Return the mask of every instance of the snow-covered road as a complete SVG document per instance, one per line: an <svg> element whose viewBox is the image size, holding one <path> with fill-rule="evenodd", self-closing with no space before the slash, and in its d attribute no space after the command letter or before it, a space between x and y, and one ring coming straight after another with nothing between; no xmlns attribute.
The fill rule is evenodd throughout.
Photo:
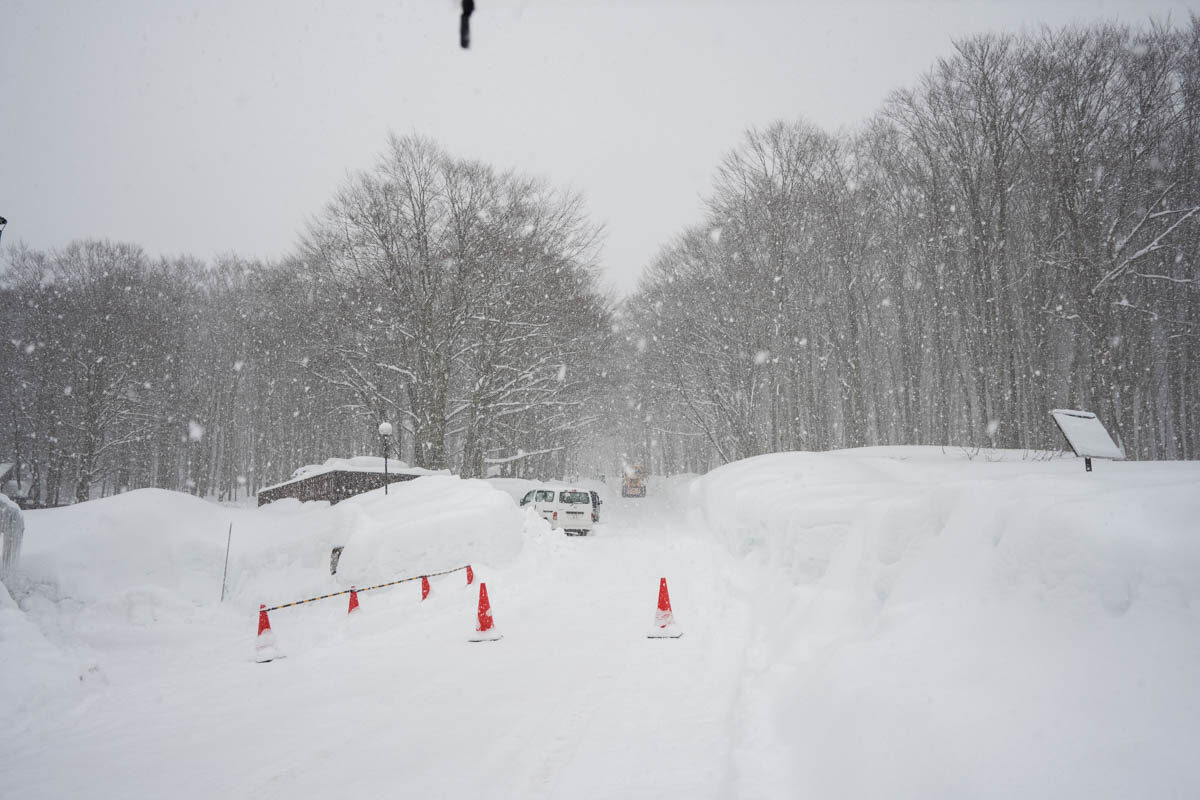
<svg viewBox="0 0 1200 800"><path fill-rule="evenodd" d="M487 583L502 641L469 644L477 595L459 573L434 579L431 598L419 604L414 583L361 596L362 613L346 618L343 597L273 613L273 628L287 658L261 666L249 660L248 619L225 614L149 642L110 653L94 679L105 686L62 715L27 720L27 727L4 744L5 797L314 797L363 792L419 797L597 798L683 796L694 798L747 796L737 762L741 679L755 628L747 605L739 599L737 565L710 538L698 537L650 503L630 501L606 507L606 520L590 538L544 537L532 543L501 575L476 570ZM667 576L682 639L649 640L660 576Z"/></svg>

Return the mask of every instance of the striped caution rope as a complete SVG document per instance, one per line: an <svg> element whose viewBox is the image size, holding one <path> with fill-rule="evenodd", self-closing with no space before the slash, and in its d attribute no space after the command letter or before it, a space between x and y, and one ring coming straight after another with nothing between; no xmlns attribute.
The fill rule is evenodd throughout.
<svg viewBox="0 0 1200 800"><path fill-rule="evenodd" d="M266 608L265 611L269 612L348 594L352 591L362 593L424 578L436 577L467 569L471 565L466 565L439 572L409 577L369 587L349 589Z"/></svg>

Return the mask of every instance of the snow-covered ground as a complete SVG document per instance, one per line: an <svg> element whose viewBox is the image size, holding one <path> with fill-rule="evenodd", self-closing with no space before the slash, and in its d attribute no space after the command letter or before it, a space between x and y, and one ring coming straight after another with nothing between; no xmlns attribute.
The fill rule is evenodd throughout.
<svg viewBox="0 0 1200 800"><path fill-rule="evenodd" d="M921 448L878 448L823 454L778 454L735 463L700 478L653 482L646 500L610 499L591 538L564 538L511 501L518 486L431 476L329 507L284 501L257 509L234 509L148 489L65 509L28 513L21 573L0 603L0 797L314 797L360 793L455 798L1191 797L1200 795L1200 680L1200 463L1100 463L1087 475L1078 460ZM362 595L362 613L346 618L345 596L274 612L271 619L284 660L253 663L256 607L468 564L486 581L501 642L471 645L477 590L458 572L436 578L424 603L416 581ZM660 576L667 577L682 639L648 640ZM234 529L226 601L218 603L229 522ZM345 546L338 576L328 574L329 549Z"/></svg>

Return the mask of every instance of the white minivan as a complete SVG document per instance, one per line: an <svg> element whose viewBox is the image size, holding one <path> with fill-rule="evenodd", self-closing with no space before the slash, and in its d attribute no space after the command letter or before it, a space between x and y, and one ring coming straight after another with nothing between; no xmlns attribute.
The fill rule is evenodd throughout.
<svg viewBox="0 0 1200 800"><path fill-rule="evenodd" d="M570 487L546 487L532 490L522 497L520 506L532 505L539 514L550 523L552 527L561 529L568 535L589 535L597 518L589 490Z"/></svg>

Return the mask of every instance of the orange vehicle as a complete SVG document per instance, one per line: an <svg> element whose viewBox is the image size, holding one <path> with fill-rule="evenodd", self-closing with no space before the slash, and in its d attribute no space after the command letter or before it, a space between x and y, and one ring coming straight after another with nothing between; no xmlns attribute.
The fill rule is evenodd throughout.
<svg viewBox="0 0 1200 800"><path fill-rule="evenodd" d="M646 496L645 469L641 464L626 468L622 486L622 496L643 498Z"/></svg>

